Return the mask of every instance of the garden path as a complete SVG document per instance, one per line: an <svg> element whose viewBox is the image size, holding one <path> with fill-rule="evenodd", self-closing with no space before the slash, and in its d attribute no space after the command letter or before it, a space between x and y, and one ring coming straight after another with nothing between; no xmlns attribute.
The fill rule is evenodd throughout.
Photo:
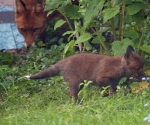
<svg viewBox="0 0 150 125"><path fill-rule="evenodd" d="M20 48L24 46L24 39L23 37L19 32L16 26L15 19L14 21L15 17L14 14L15 6L14 1L16 0L0 0L0 50L6 50Z"/></svg>

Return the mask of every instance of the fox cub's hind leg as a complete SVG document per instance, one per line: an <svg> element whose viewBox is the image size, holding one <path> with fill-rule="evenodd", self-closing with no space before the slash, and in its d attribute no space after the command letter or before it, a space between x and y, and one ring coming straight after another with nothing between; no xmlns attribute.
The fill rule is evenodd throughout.
<svg viewBox="0 0 150 125"><path fill-rule="evenodd" d="M70 98L74 98L77 102L78 97L78 93L80 90L80 84L82 81L77 77L69 74L69 77L65 77L65 78L69 84L69 89L70 93L69 91L70 95Z"/></svg>

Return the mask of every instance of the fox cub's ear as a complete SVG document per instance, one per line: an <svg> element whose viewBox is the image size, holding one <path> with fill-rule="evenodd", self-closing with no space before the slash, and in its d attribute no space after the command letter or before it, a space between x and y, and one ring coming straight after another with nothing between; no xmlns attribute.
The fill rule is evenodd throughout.
<svg viewBox="0 0 150 125"><path fill-rule="evenodd" d="M135 51L133 47L130 45L127 47L127 51L125 52L131 51Z"/></svg>
<svg viewBox="0 0 150 125"><path fill-rule="evenodd" d="M127 48L126 52L124 56L124 57L128 64L128 60L132 58L132 52L135 52L134 48L133 48L130 44Z"/></svg>

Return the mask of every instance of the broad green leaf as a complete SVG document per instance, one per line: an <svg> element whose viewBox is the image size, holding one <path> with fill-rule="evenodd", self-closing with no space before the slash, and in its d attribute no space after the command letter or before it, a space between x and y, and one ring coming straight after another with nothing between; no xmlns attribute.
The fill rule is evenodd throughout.
<svg viewBox="0 0 150 125"><path fill-rule="evenodd" d="M124 31L124 36L130 38L138 38L139 36L137 31L132 29L130 30L128 30Z"/></svg>
<svg viewBox="0 0 150 125"><path fill-rule="evenodd" d="M132 1L130 0L125 0L125 4L132 4Z"/></svg>
<svg viewBox="0 0 150 125"><path fill-rule="evenodd" d="M79 6L73 5L67 4L69 5L61 6L59 9L59 11L64 14L70 19L80 19L82 17L81 13L77 12L79 11Z"/></svg>
<svg viewBox="0 0 150 125"><path fill-rule="evenodd" d="M69 0L46 0L46 3L45 10L57 9L61 6L64 6L71 3L71 1Z"/></svg>
<svg viewBox="0 0 150 125"><path fill-rule="evenodd" d="M144 19L143 12L141 11L137 12L136 14L132 15L132 18L136 23L138 25L144 22L145 18Z"/></svg>
<svg viewBox="0 0 150 125"><path fill-rule="evenodd" d="M150 45L145 44L139 48L141 49L141 50L145 52L150 54Z"/></svg>
<svg viewBox="0 0 150 125"><path fill-rule="evenodd" d="M104 5L105 0L99 0L101 1L95 0L90 0L89 3L88 8L87 6L86 12L84 18L84 26L87 26L93 19L100 11L100 9L101 11Z"/></svg>
<svg viewBox="0 0 150 125"><path fill-rule="evenodd" d="M107 21L115 16L120 12L120 8L118 4L117 6L116 6L113 8L109 8L105 10L103 19L103 23L107 22Z"/></svg>
<svg viewBox="0 0 150 125"><path fill-rule="evenodd" d="M124 77L120 79L119 84L120 85L124 83L124 81L125 83L127 79L128 78Z"/></svg>
<svg viewBox="0 0 150 125"><path fill-rule="evenodd" d="M92 48L91 44L87 41L85 41L84 44L84 48L88 51L92 49Z"/></svg>
<svg viewBox="0 0 150 125"><path fill-rule="evenodd" d="M61 19L57 21L54 27L54 31L55 30L63 25L66 21L65 21Z"/></svg>
<svg viewBox="0 0 150 125"><path fill-rule="evenodd" d="M127 11L129 15L134 15L135 14L144 8L145 5L142 3L136 3L132 4L127 7Z"/></svg>
<svg viewBox="0 0 150 125"><path fill-rule="evenodd" d="M100 44L100 42L104 42L106 40L104 36L100 36L100 38L98 39L98 37L95 37L92 41L91 43L93 43L93 44ZM100 40L99 40L100 39Z"/></svg>
<svg viewBox="0 0 150 125"><path fill-rule="evenodd" d="M70 41L70 42L66 44L65 49L64 47L63 57L64 59L64 57L72 55L74 52L74 40Z"/></svg>
<svg viewBox="0 0 150 125"><path fill-rule="evenodd" d="M64 49L64 54L66 54L69 48L73 48L74 44L74 40L73 40L68 43L66 45Z"/></svg>
<svg viewBox="0 0 150 125"><path fill-rule="evenodd" d="M91 33L85 33L80 36L79 37L75 42L75 44L80 44L78 43L84 42L88 40L92 37L90 34Z"/></svg>
<svg viewBox="0 0 150 125"><path fill-rule="evenodd" d="M124 20L126 24L130 24L135 21L134 20L132 17L134 16L132 16L128 14L126 15Z"/></svg>
<svg viewBox="0 0 150 125"><path fill-rule="evenodd" d="M49 10L58 8L59 6L63 4L66 0L47 0L45 8L45 10Z"/></svg>
<svg viewBox="0 0 150 125"><path fill-rule="evenodd" d="M100 44L100 42L96 36L92 41L91 43L96 44Z"/></svg>
<svg viewBox="0 0 150 125"><path fill-rule="evenodd" d="M125 53L128 46L129 45L133 46L134 48L134 44L130 39L126 38L126 39L121 40L123 41L114 41L112 45L112 50L115 56L118 55L123 55Z"/></svg>

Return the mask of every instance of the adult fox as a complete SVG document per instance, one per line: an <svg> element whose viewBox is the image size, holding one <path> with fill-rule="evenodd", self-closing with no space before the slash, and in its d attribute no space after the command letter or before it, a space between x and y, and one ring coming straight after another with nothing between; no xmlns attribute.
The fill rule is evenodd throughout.
<svg viewBox="0 0 150 125"><path fill-rule="evenodd" d="M46 0L16 0L15 2L16 4L15 19L17 26L17 27L19 31L23 36L25 40L25 46L28 47L34 44L36 39L39 35L43 36L45 30L48 22L56 18L60 18L64 19L63 15L62 15L57 11L53 11L53 13L48 16L47 15L48 11L44 11L45 5ZM77 4L79 2L76 0L75 0L71 2L73 2L73 4Z"/></svg>

